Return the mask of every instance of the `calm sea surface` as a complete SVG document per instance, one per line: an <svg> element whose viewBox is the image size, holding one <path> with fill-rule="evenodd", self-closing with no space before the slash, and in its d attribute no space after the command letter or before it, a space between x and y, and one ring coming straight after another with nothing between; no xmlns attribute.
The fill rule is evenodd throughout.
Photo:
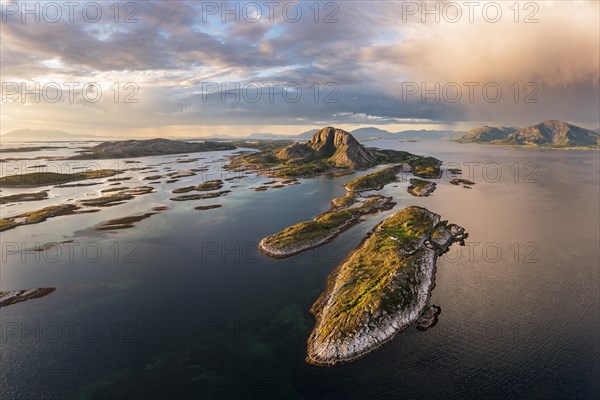
<svg viewBox="0 0 600 400"><path fill-rule="evenodd" d="M389 185L381 192L394 197L398 206L358 224L327 245L284 260L272 260L256 251L256 243L263 237L328 209L330 200L344 193L343 184L352 177L305 179L302 184L258 193L250 189L269 179L252 176L226 182L225 189L233 191L221 198L186 202L170 202L172 188L235 176L220 169L228 152L189 155L203 158L190 163L176 163L186 157L149 157L132 166L159 165L150 170L127 172L132 179L121 186L147 186L146 176L205 166L210 170L172 184L152 184L158 191L93 214L65 216L1 233L0 291L56 286L56 293L0 309L0 399L431 399L594 399L600 391L600 190L600 152L536 150L478 145L463 145L439 140L416 142L372 141L366 145L405 150L442 159L447 167L461 167L464 177L476 183L471 190L450 184L446 173L430 198L415 198L406 193L407 181ZM440 259L431 302L442 308L438 325L423 333L409 327L381 349L354 363L332 368L313 367L304 362L306 341L315 321L308 310L325 286L326 278L377 222L410 204L423 206L470 232L466 247L455 247ZM2 207L2 217L99 194L110 183L103 179L95 186L50 189L50 199ZM139 223L130 230L96 233L93 227L109 219L146 212L157 205L170 208ZM37 164L55 166L60 162L28 161L25 165L1 163L4 175ZM42 252L25 251L35 246L73 239ZM222 204L220 209L196 212L195 205ZM3 157L33 157L48 153L5 153ZM3 189L2 196L41 189ZM102 160L97 165L110 168L115 161ZM53 151L52 155L68 154L69 149Z"/></svg>

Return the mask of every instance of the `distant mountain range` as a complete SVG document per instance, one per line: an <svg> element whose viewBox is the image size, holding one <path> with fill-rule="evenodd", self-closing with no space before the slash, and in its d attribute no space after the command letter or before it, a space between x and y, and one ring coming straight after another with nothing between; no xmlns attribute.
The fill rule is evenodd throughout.
<svg viewBox="0 0 600 400"><path fill-rule="evenodd" d="M91 135L73 134L62 131L54 130L43 130L21 129L12 131L0 136L1 140L14 141L57 141L80 140L100 140L104 137Z"/></svg>
<svg viewBox="0 0 600 400"><path fill-rule="evenodd" d="M392 132L374 127L366 127L357 129L349 132L355 138L362 141L380 139L400 140L435 138L445 138L449 139L458 137L464 133L459 131L441 130L409 130L396 132ZM254 133L242 139L277 139L300 140L310 140L317 131L317 129L313 129L296 135L291 135L268 133ZM239 137L228 135L211 135L210 139L233 140L239 140Z"/></svg>
<svg viewBox="0 0 600 400"><path fill-rule="evenodd" d="M458 131L446 130L409 130L393 132L374 127L360 128L350 132L354 138L360 141L380 139L403 140L425 139L429 138L442 139L455 139L460 142L467 143L479 143L508 144L551 147L594 147L599 145L599 138L600 129L590 130L556 120L548 120L527 128L483 126L473 129L466 133ZM0 137L4 141L57 141L116 140L116 137L81 134L75 134L54 130L42 130L22 129L9 132ZM209 139L232 141L243 139L267 139L310 140L318 129L313 129L296 135L289 135L270 133L255 133L243 138L237 136L223 135L211 135ZM172 139L183 140L206 140L206 137L193 137L179 138Z"/></svg>
<svg viewBox="0 0 600 400"><path fill-rule="evenodd" d="M594 148L600 146L600 133L556 120L547 120L532 126L523 128L511 127L500 127L484 126L473 129L457 140L463 143L482 143L550 147L560 148L579 147L590 147Z"/></svg>

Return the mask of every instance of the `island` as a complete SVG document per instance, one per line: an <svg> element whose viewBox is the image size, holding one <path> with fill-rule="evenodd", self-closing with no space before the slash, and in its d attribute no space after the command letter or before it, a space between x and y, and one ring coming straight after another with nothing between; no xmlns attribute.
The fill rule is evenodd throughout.
<svg viewBox="0 0 600 400"><path fill-rule="evenodd" d="M436 188L436 184L437 183L417 178L410 178L410 185L407 189L410 194L417 197L426 197L430 195Z"/></svg>
<svg viewBox="0 0 600 400"><path fill-rule="evenodd" d="M124 171L109 169L101 169L97 170L92 170L68 174L69 173L41 172L36 172L23 174L19 174L0 177L0 187L30 187L54 185L62 184L75 181L94 179L98 179L112 176L123 173Z"/></svg>
<svg viewBox="0 0 600 400"><path fill-rule="evenodd" d="M392 208L395 204L390 197L373 195L365 198L353 197L351 201L346 196L338 201L333 200L332 208L326 212L319 215L311 221L300 222L289 227L280 232L262 239L257 246L264 253L274 258L286 258L306 250L320 246L332 240L338 235L360 221L361 216ZM339 204L345 204L341 208ZM352 207L355 203L359 204Z"/></svg>
<svg viewBox="0 0 600 400"><path fill-rule="evenodd" d="M159 138L160 139L137 140L112 141L104 142L86 149L79 151L80 154L70 157L71 160L106 159L114 159L166 155L190 153L215 151L230 150L237 149L234 144L227 142L217 142L213 141L193 142L178 141Z"/></svg>
<svg viewBox="0 0 600 400"><path fill-rule="evenodd" d="M46 207L42 209L25 213L17 216L0 219L0 232L15 228L17 226L33 224L43 222L49 218L66 215L70 215L79 213L80 207L73 204L65 204L61 205L58 205Z"/></svg>
<svg viewBox="0 0 600 400"><path fill-rule="evenodd" d="M547 120L535 125L523 128L509 127L500 127L484 126L476 128L468 132L456 141L460 143L475 143L509 145L515 145L529 147L544 147L560 149L600 149L600 134L596 132L557 120Z"/></svg>
<svg viewBox="0 0 600 400"><path fill-rule="evenodd" d="M455 242L463 244L467 235L464 229L456 225L441 221L440 216L424 208L412 206L401 210L378 225L372 232L330 276L325 292L317 299L310 311L316 316L316 324L308 340L307 362L317 365L333 365L354 360L376 349L394 337L396 333L416 322L426 308L434 283L437 258Z"/></svg>
<svg viewBox="0 0 600 400"><path fill-rule="evenodd" d="M0 292L0 307L4 307L21 302L32 299L43 297L55 291L57 288L37 288L35 289L22 290L12 291Z"/></svg>
<svg viewBox="0 0 600 400"><path fill-rule="evenodd" d="M98 212L98 209L82 209L82 207L107 207L122 204L126 201L138 196L153 192L155 188L145 186L130 188L121 188L121 191L98 197L81 199L75 204L68 203L56 205L10 217L0 219L0 232L18 227L18 226L34 224L43 222L50 218L61 216L88 213Z"/></svg>
<svg viewBox="0 0 600 400"><path fill-rule="evenodd" d="M368 148L359 143L352 135L343 130L332 127L326 127L317 131L307 143L296 142L288 145L283 144L263 147L257 152L236 154L230 157L231 162L226 168L235 172L246 171L253 171L263 175L285 178L305 178L325 174L336 176L350 174L357 170L362 170L382 164L406 164L416 176L435 178L441 176L440 161L432 157L425 157L416 155L403 151Z"/></svg>
<svg viewBox="0 0 600 400"><path fill-rule="evenodd" d="M100 225L95 228L96 231L107 231L125 229L132 228L136 222L138 222L148 218L163 210L159 209L160 210L152 210L155 212L148 212L143 214L126 217L117 218L109 220Z"/></svg>
<svg viewBox="0 0 600 400"><path fill-rule="evenodd" d="M190 186L173 189L172 193L184 193L192 191L205 191L218 190L223 187L223 180L209 180L195 186Z"/></svg>
<svg viewBox="0 0 600 400"><path fill-rule="evenodd" d="M0 205L8 204L13 203L31 201L38 201L48 199L48 190L44 190L39 192L25 193L21 193L12 195L4 196L0 196Z"/></svg>

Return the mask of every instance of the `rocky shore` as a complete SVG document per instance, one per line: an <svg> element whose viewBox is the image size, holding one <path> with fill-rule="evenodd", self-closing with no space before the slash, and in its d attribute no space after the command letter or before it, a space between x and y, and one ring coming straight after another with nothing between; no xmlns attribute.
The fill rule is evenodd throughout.
<svg viewBox="0 0 600 400"><path fill-rule="evenodd" d="M316 318L316 325L308 340L307 362L317 365L333 365L357 359L376 349L393 338L395 334L417 321L427 305L434 283L437 257L449 249L454 242L461 242L467 237L464 229L440 220L440 216L421 207L408 207L379 224L363 242L330 276L327 289L314 304L311 310Z"/></svg>

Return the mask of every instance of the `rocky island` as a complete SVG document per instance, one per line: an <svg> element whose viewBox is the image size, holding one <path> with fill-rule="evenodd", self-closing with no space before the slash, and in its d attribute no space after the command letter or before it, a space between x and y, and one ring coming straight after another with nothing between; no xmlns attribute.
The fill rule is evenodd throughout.
<svg viewBox="0 0 600 400"><path fill-rule="evenodd" d="M410 207L400 211L377 226L363 242L329 277L326 291L320 296L311 309L316 318L316 325L308 340L307 362L317 365L331 365L354 360L376 349L394 337L396 333L417 321L427 305L434 282L437 257L446 251L455 242L462 242L467 237L463 228L440 220L440 216L421 207Z"/></svg>
<svg viewBox="0 0 600 400"><path fill-rule="evenodd" d="M85 150L81 150L79 155L68 158L74 160L101 159L111 159L141 157L202 152L228 150L232 150L237 147L231 143L210 141L196 142L191 142L177 141L165 139L150 139L146 140L134 140L114 141L104 142Z"/></svg>

